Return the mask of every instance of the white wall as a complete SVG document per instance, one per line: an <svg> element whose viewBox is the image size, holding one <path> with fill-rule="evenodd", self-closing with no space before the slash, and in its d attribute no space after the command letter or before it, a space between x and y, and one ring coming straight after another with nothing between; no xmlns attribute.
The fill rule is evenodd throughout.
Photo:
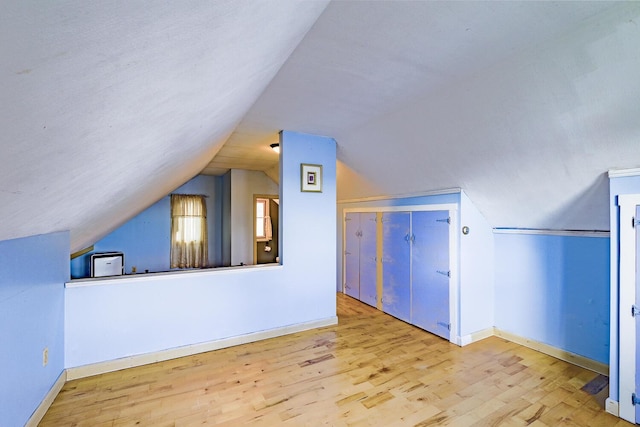
<svg viewBox="0 0 640 427"><path fill-rule="evenodd" d="M70 368L233 338L268 331L321 322L326 324L337 321L335 293L336 255L335 219L336 205L335 178L336 145L334 139L284 132L281 138L281 218L282 266L259 266L163 275L146 275L72 283L65 289L65 367ZM300 188L300 163L323 164L323 193L301 193Z"/></svg>
<svg viewBox="0 0 640 427"><path fill-rule="evenodd" d="M232 169L231 175L231 265L240 265L241 263L245 265L253 264L253 232L254 228L253 219L254 210L253 203L253 196L257 194L266 195L275 195L279 194L279 188L277 184L263 172L259 171L242 170Z"/></svg>
<svg viewBox="0 0 640 427"><path fill-rule="evenodd" d="M460 223L458 233L460 240L460 331L464 343L465 336L494 326L494 256L494 243L493 230L485 218L468 197L465 192L461 191ZM465 226L469 227L469 233L465 236L460 230Z"/></svg>

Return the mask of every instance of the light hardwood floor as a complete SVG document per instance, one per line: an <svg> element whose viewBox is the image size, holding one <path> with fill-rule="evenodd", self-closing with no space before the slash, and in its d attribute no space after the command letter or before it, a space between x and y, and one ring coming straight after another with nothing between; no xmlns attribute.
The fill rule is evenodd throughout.
<svg viewBox="0 0 640 427"><path fill-rule="evenodd" d="M203 424L230 426L250 425L331 426L523 426L633 426L603 411L601 401L606 390L594 397L580 388L596 378L597 374L499 338L493 337L461 348L343 295L338 294L338 325L216 351L68 382L45 415L40 426L194 426Z"/></svg>

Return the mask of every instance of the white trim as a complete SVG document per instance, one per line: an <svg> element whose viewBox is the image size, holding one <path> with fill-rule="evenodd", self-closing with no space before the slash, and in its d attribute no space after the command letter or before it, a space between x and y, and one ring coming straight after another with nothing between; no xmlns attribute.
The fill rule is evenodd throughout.
<svg viewBox="0 0 640 427"><path fill-rule="evenodd" d="M584 368L600 374L608 376L610 367L606 364L547 344L492 327L463 336L459 340L458 345L463 346L473 343L492 336L496 336L534 350L551 356L564 361Z"/></svg>
<svg viewBox="0 0 640 427"><path fill-rule="evenodd" d="M525 229L511 228L507 229L501 228L493 228L493 234L515 234L538 235L563 236L588 237L593 237L606 238L610 237L610 232L606 231L592 230L593 231L583 230L564 230L542 229Z"/></svg>
<svg viewBox="0 0 640 427"><path fill-rule="evenodd" d="M463 346L488 338L495 335L495 327L491 327L483 330L477 331L471 334L466 335L461 337L458 345Z"/></svg>
<svg viewBox="0 0 640 427"><path fill-rule="evenodd" d="M401 199L406 198L421 197L451 194L459 194L462 190L458 187L447 189L429 191L423 192L409 193L394 195L378 196L374 196L350 199L337 200L337 204L355 203L376 201L389 200Z"/></svg>
<svg viewBox="0 0 640 427"><path fill-rule="evenodd" d="M629 177L636 176L640 176L640 168L631 168L627 169L617 169L609 170L608 173L608 177L611 178Z"/></svg>
<svg viewBox="0 0 640 427"><path fill-rule="evenodd" d="M253 333L217 340L149 353L75 367L67 368L67 379L71 380L153 363L196 354L234 346L295 333L337 324L338 320L337 315L324 319L291 325Z"/></svg>
<svg viewBox="0 0 640 427"><path fill-rule="evenodd" d="M346 212L342 212L342 222L341 226L342 230L341 253L341 286L340 286L342 293L346 295L346 267L345 269L346 263Z"/></svg>
<svg viewBox="0 0 640 427"><path fill-rule="evenodd" d="M458 211L458 203L449 203L445 204L429 204L417 205L395 206L364 207L358 208L343 208L343 219L346 213L360 212L364 213L377 212L403 212L426 211L441 211L439 210Z"/></svg>
<svg viewBox="0 0 640 427"><path fill-rule="evenodd" d="M459 262L460 251L459 228L459 224L457 212L458 205L448 205L452 207L448 210L450 219L449 234L449 267L450 271L449 290L449 313L450 331L449 342L456 344L461 341L460 338L459 312L460 308L460 285Z"/></svg>
<svg viewBox="0 0 640 427"><path fill-rule="evenodd" d="M93 286L136 283L149 281L168 280L175 279L177 275L190 275L190 277L231 274L254 269L272 269L276 270L284 268L282 264L275 263L270 264L248 265L229 267L207 268L209 269L173 271L154 273L144 273L116 276L91 278L75 279L65 283L65 288L73 288Z"/></svg>
<svg viewBox="0 0 640 427"><path fill-rule="evenodd" d="M608 376L609 370L609 366L604 363L546 344L541 342L526 338L495 328L495 335L507 340L532 349L551 356L564 361L584 368L603 375Z"/></svg>
<svg viewBox="0 0 640 427"><path fill-rule="evenodd" d="M636 206L640 205L640 195L634 194L618 195L619 217L619 285L619 308L618 313L619 335L619 411L620 417L632 423L636 423L635 408L631 401L631 394L635 392L636 386L635 382L636 372L636 319L630 314L631 306L636 302L636 229L631 226L631 222L636 213Z"/></svg>
<svg viewBox="0 0 640 427"><path fill-rule="evenodd" d="M40 422L59 393L65 384L67 380L67 374L66 370L63 370L49 391L33 413L25 425L25 427L37 427Z"/></svg>
<svg viewBox="0 0 640 427"><path fill-rule="evenodd" d="M619 402L617 401L612 400L611 398L607 398L605 401L605 411L617 417L619 417Z"/></svg>

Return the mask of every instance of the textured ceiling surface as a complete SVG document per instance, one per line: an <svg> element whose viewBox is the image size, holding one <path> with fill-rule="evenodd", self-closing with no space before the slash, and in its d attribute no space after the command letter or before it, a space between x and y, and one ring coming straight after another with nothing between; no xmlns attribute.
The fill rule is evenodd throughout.
<svg viewBox="0 0 640 427"><path fill-rule="evenodd" d="M89 245L203 170L297 45L326 6L326 2L218 0L214 2L202 1L159 2L106 0L97 2L74 0L48 2L19 0L4 2L0 20L0 73L0 130L0 240L70 229L73 250Z"/></svg>
<svg viewBox="0 0 640 427"><path fill-rule="evenodd" d="M344 200L374 196L409 194L459 187L464 189L493 227L605 230L609 228L608 187L606 172L610 169L640 167L640 43L640 2L331 2L242 122L226 144L262 142L268 134L283 128L336 137L339 162L338 198Z"/></svg>
<svg viewBox="0 0 640 427"><path fill-rule="evenodd" d="M340 199L413 193L461 186L494 227L608 229L607 169L640 167L640 2L345 2L228 0L158 3L13 0L5 3L0 18L0 128L0 240L61 230L71 230L72 250L91 244L199 172L220 173L231 166L272 172L277 158L267 149L282 129L332 136L337 139L339 162L338 193Z"/></svg>

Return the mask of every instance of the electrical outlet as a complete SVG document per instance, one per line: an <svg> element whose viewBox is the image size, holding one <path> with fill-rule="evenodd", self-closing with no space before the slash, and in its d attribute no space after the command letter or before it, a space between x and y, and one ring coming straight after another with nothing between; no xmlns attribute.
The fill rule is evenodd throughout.
<svg viewBox="0 0 640 427"><path fill-rule="evenodd" d="M43 351L42 357L43 365L43 366L47 366L48 362L48 347L45 347Z"/></svg>
<svg viewBox="0 0 640 427"><path fill-rule="evenodd" d="M134 274L138 271L137 270L136 266L132 266L131 269L131 273Z"/></svg>

